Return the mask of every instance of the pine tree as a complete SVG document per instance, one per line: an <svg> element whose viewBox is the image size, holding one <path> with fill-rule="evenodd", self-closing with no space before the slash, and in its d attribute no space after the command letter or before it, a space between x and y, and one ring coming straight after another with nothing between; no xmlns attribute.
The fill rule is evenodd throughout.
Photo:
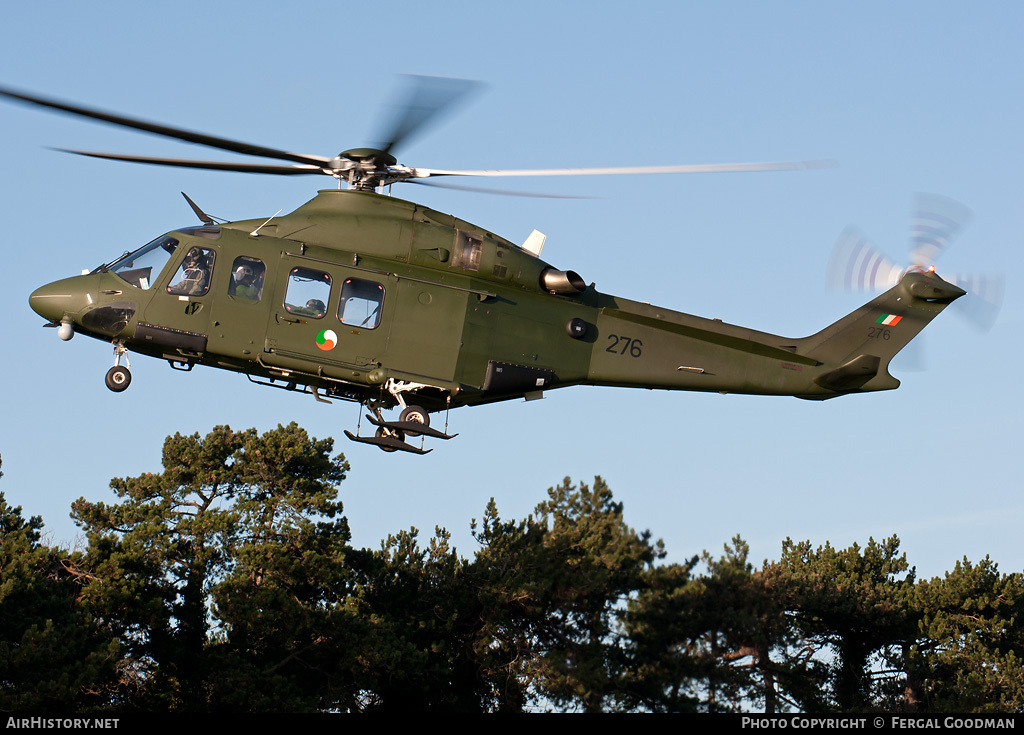
<svg viewBox="0 0 1024 735"><path fill-rule="evenodd" d="M629 679L623 632L619 621L627 601L644 584L654 562L665 555L661 542L652 543L648 532L638 533L624 523L622 503L616 503L606 483L598 476L591 487L565 479L561 485L548 489L548 499L537 506L533 515L519 522L502 522L492 501L475 536L482 546L471 568L484 602L483 642L493 650L492 668L506 671L504 686L519 702L532 694L566 707L596 712L611 707L623 696Z"/></svg>
<svg viewBox="0 0 1024 735"><path fill-rule="evenodd" d="M69 713L103 709L117 698L121 652L116 640L105 632L78 603L82 579L76 572L81 556L59 548L47 546L42 540L43 521L39 516L24 519L21 508L9 506L4 494L0 492L0 711L45 711L53 713Z"/></svg>
<svg viewBox="0 0 1024 735"><path fill-rule="evenodd" d="M330 459L331 440L315 441L293 423L259 437L254 429L238 433L225 426L217 427L205 437L174 435L163 444L163 473L113 480L111 486L122 502L110 505L80 499L73 504L73 516L88 534L89 548L83 563L93 577L84 592L84 600L127 649L139 693L132 704L148 710L203 711L220 706L238 706L247 682L256 691L274 691L270 701L293 708L317 706L287 698L302 686L283 686L277 678L286 657L308 640L301 613L286 606L306 571L296 554L333 556L347 543L348 533L335 492L347 468L342 457ZM318 608L321 586L308 584L296 607L306 610ZM261 663L254 674L251 663L256 656L277 656L272 665ZM212 617L215 592L217 621ZM222 645L210 646L215 637Z"/></svg>
<svg viewBox="0 0 1024 735"><path fill-rule="evenodd" d="M905 650L903 662L907 672L907 701L916 711L981 712L1024 712L1024 574L1000 574L996 564L987 557L975 565L965 559L943 577L920 583L914 601L920 617L919 634Z"/></svg>
<svg viewBox="0 0 1024 735"><path fill-rule="evenodd" d="M917 619L909 601L915 585L915 573L899 550L899 539L895 536L880 543L871 539L863 549L856 544L847 549L834 549L829 543L814 550L809 542L784 541L780 561L765 566L765 577L783 599L799 637L815 648L817 665L828 667L828 686L823 690L811 690L796 704L805 711L820 710L862 712L876 705L884 695L881 690L892 675L891 671L876 672L873 668L891 646L913 634L917 627Z"/></svg>

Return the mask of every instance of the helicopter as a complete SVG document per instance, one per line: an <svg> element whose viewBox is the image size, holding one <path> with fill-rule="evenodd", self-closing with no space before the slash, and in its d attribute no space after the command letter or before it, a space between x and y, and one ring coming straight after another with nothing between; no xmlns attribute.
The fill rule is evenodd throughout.
<svg viewBox="0 0 1024 735"><path fill-rule="evenodd" d="M332 157L297 154L149 122L10 89L0 91L9 100L218 149L286 162L252 163L165 158L61 149L74 154L136 163L278 175L326 175L338 180L339 189L326 189L291 213L241 221L216 221L182 192L201 224L173 230L86 273L44 285L32 292L28 303L65 342L77 333L113 343L114 363L104 378L109 390L123 392L131 382L129 352L154 357L183 372L200 365L244 373L253 383L308 394L318 402L351 401L366 407L374 435L346 434L351 440L392 452L427 453L422 438L448 440L458 435L431 427L431 414L463 406L542 397L545 391L579 385L789 396L815 401L899 387L887 368L893 357L949 304L967 293L922 264L906 270L893 287L817 333L797 340L601 293L573 270L561 270L540 258L546 237L536 230L520 245L450 214L384 194L394 183L435 183L443 177L528 176L794 170L822 167L817 161L610 168L489 171L414 168L399 164L393 151L414 133L466 95L467 82L415 76L413 93L379 147L350 149ZM398 407L398 418L386 419L382 412ZM419 448L406 440L421 436Z"/></svg>

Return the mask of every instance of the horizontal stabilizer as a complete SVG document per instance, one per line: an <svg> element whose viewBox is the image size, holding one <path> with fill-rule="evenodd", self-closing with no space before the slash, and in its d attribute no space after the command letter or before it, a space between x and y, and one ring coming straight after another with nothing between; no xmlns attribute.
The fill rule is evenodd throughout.
<svg viewBox="0 0 1024 735"><path fill-rule="evenodd" d="M839 367L816 378L814 382L821 387L836 391L851 391L859 388L878 374L880 363L880 357L872 355L861 355Z"/></svg>

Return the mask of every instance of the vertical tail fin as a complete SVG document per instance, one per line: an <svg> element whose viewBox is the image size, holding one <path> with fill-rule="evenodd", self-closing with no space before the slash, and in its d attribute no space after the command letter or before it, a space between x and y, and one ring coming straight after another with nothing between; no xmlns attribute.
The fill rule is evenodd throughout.
<svg viewBox="0 0 1024 735"><path fill-rule="evenodd" d="M823 399L850 392L895 389L900 382L888 374L887 368L892 358L951 302L966 294L964 290L943 280L932 272L912 272L905 275L896 286L818 333L800 341L798 352L819 361L831 369L819 375L813 382L826 392L803 397Z"/></svg>

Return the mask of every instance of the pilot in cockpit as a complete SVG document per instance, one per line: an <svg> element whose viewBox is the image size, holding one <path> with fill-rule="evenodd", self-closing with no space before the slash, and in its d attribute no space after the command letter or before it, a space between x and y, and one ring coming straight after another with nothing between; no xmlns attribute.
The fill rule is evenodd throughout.
<svg viewBox="0 0 1024 735"><path fill-rule="evenodd" d="M210 270L208 261L201 248L191 248L186 255L180 268L181 280L167 289L169 293L188 295L204 295L208 289Z"/></svg>

